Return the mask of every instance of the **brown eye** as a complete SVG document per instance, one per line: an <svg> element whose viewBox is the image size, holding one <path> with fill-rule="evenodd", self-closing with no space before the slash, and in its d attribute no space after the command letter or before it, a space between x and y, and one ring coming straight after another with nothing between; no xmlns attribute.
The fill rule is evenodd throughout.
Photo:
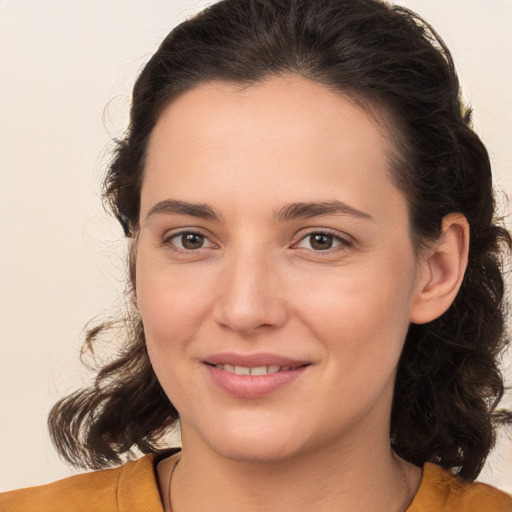
<svg viewBox="0 0 512 512"><path fill-rule="evenodd" d="M190 231L184 231L182 232L176 233L164 239L163 243L172 249L183 252L190 252L209 247L216 247L208 238L208 237L198 232Z"/></svg>
<svg viewBox="0 0 512 512"><path fill-rule="evenodd" d="M180 240L182 248L189 250L193 250L202 248L205 240L205 236L200 234L194 233L184 233L179 235L178 239Z"/></svg>
<svg viewBox="0 0 512 512"><path fill-rule="evenodd" d="M309 235L311 247L316 250L324 250L332 248L334 237L331 235L320 233L316 233Z"/></svg>
<svg viewBox="0 0 512 512"><path fill-rule="evenodd" d="M317 252L326 251L332 249L334 250L346 248L351 246L350 241L340 236L326 232L311 232L302 238L295 247L303 249L308 249Z"/></svg>

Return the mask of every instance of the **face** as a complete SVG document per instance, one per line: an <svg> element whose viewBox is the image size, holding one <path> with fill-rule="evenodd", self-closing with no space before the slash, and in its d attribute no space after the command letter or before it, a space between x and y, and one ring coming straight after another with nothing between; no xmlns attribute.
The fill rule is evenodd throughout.
<svg viewBox="0 0 512 512"><path fill-rule="evenodd" d="M199 86L176 99L162 113L150 139L141 198L140 230L136 250L136 292L151 362L165 392L180 413L183 444L192 444L236 460L269 460L289 458L314 449L331 448L336 444L353 444L357 437L387 439L394 378L418 284L418 268L410 238L406 200L392 182L388 163L389 143L376 122L352 102L322 85L299 77L283 76L244 88L228 83L212 83Z"/></svg>

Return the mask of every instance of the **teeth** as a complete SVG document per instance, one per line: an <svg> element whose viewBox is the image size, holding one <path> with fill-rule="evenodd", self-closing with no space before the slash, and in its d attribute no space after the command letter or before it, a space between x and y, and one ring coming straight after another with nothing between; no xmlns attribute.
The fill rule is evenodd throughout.
<svg viewBox="0 0 512 512"><path fill-rule="evenodd" d="M276 373L280 371L284 371L291 370L291 366L285 366L273 365L253 367L237 366L232 365L228 364L219 364L214 365L218 368L238 375L264 375Z"/></svg>
<svg viewBox="0 0 512 512"><path fill-rule="evenodd" d="M255 367L251 368L251 372L250 370L251 375L265 375L268 373L267 368L266 366L262 366L258 367Z"/></svg>
<svg viewBox="0 0 512 512"><path fill-rule="evenodd" d="M251 369L248 367L239 366L235 366L234 370L236 375L250 375L251 373Z"/></svg>

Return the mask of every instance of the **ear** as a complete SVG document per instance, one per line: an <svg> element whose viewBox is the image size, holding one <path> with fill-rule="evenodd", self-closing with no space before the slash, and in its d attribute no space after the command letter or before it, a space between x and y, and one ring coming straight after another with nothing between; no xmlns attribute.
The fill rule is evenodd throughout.
<svg viewBox="0 0 512 512"><path fill-rule="evenodd" d="M418 279L415 295L411 306L410 319L411 323L422 324L431 321L439 317L447 310L454 300L461 285L467 265L469 245L469 224L463 215L454 213L446 216L443 220L441 236L420 256Z"/></svg>

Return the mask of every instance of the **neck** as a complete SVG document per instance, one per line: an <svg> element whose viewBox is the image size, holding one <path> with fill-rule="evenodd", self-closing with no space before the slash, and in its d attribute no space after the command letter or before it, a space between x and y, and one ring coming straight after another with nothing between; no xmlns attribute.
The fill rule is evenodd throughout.
<svg viewBox="0 0 512 512"><path fill-rule="evenodd" d="M250 462L228 459L204 447L198 439L190 440L184 438L181 460L173 475L172 488L172 512L196 512L207 510L214 512L255 511L270 510L277 512L293 510L297 512L314 510L318 512L330 512L335 509L340 512L387 511L403 512L413 498L421 477L421 470L402 461L393 454L388 439L367 438L341 446L317 446L308 453L282 460Z"/></svg>

